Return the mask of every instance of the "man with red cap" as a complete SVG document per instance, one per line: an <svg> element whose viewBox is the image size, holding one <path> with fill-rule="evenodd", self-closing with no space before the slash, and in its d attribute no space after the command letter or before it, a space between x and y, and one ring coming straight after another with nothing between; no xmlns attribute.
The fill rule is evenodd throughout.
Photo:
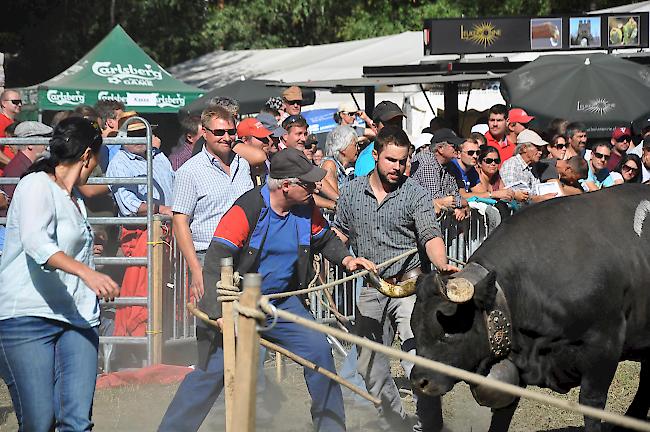
<svg viewBox="0 0 650 432"><path fill-rule="evenodd" d="M508 146L508 150L511 150L511 154L507 157L511 157L514 153L515 145L517 141L517 136L523 131L527 129L526 125L535 118L528 115L526 111L520 108L513 108L508 112L507 125L508 133L507 138L508 142L513 144L512 146ZM505 160L502 154L502 161Z"/></svg>
<svg viewBox="0 0 650 432"><path fill-rule="evenodd" d="M266 155L266 159L265 163L251 168L251 176L255 186L259 186L265 184L270 163L269 159L270 149L272 142L271 138L272 132L263 125L258 119L250 117L243 120L237 125L237 135L245 144L253 146L263 150Z"/></svg>
<svg viewBox="0 0 650 432"><path fill-rule="evenodd" d="M616 168L622 157L627 151L632 141L632 132L630 128L626 126L619 127L615 127L612 133L611 138L612 152L609 160L607 164L607 169L612 171Z"/></svg>

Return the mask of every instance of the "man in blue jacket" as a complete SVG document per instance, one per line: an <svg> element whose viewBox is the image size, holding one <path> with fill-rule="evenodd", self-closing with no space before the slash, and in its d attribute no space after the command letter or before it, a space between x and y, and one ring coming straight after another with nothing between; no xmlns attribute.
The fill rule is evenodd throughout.
<svg viewBox="0 0 650 432"><path fill-rule="evenodd" d="M220 263L222 258L233 257L235 270L242 274L256 272L262 275L262 295L306 288L313 275L312 258L314 253L322 253L330 262L343 266L349 271L365 268L376 271L374 264L363 258L353 258L314 205L312 195L318 182L324 178L326 171L310 163L301 151L289 148L277 153L272 160L267 184L249 191L240 197L220 221L206 255L203 273L205 287L215 287L220 278ZM196 379L191 372L183 381L163 420L160 430L196 431L223 387L223 352L221 335L215 332L212 341L199 341L199 368L215 376L215 382L209 383ZM270 329L264 332L264 337L335 373L335 366L330 347L324 334L309 330L295 323L280 320ZM341 389L337 383L314 371L305 369L305 377L312 400L311 414L316 431L345 431L345 417ZM311 313L299 297L291 296L273 301L276 307L313 320ZM221 312L215 289L206 289L199 305L210 317L220 322Z"/></svg>

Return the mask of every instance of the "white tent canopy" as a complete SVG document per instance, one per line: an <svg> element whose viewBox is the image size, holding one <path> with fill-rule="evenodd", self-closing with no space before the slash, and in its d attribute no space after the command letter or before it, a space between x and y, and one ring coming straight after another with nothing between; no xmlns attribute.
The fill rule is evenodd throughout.
<svg viewBox="0 0 650 432"><path fill-rule="evenodd" d="M424 58L422 32L406 32L395 35L314 46L254 50L216 51L174 66L169 70L175 77L191 85L207 89L219 87L239 79L265 79L286 82L340 80L362 78L364 66L374 66L420 64ZM407 132L417 134L434 115L418 87L396 87L396 92L376 93L376 101L391 100L404 108L408 117ZM467 108L482 111L503 100L498 89L486 90L472 90ZM328 91L317 91L316 103L308 109L335 108L340 102L352 100L350 94L333 94ZM434 109L443 109L444 102L442 94L428 94ZM467 94L459 94L458 106L464 108L466 104ZM361 108L365 110L363 94L354 94Z"/></svg>

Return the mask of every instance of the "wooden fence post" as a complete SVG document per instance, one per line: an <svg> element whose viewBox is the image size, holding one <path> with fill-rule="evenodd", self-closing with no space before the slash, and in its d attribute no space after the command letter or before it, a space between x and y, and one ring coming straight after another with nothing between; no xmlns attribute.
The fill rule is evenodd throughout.
<svg viewBox="0 0 650 432"><path fill-rule="evenodd" d="M235 327L233 313L233 305L232 301L222 302L223 329L222 327L223 339L224 365L225 408L226 418L226 432L233 432L232 423L234 404L235 372L236 358L235 335ZM232 257L228 257L221 260L221 280L222 286L231 286L234 284L233 273L233 261Z"/></svg>
<svg viewBox="0 0 650 432"><path fill-rule="evenodd" d="M152 364L158 364L162 363L162 354L163 342L162 325L163 319L162 315L163 309L163 302L162 298L163 294L163 261L165 244L163 242L162 221L159 215L154 215L152 226L154 243L153 247L152 262L153 270L152 293L152 310L147 312L152 314L152 328L148 329L151 333L152 337Z"/></svg>
<svg viewBox="0 0 650 432"><path fill-rule="evenodd" d="M235 432L255 432L255 420L256 390L257 369L259 365L259 356L260 338L257 329L257 320L241 315L238 319L237 357L236 374L237 391L235 393L235 403L233 415L233 426ZM260 297L261 274L246 274L243 283L244 290L240 300L240 305L248 308L257 309L257 303Z"/></svg>

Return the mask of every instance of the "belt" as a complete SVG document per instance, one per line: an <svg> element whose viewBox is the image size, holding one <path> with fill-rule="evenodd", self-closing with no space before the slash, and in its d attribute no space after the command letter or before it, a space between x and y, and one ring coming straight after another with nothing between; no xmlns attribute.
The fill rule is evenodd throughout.
<svg viewBox="0 0 650 432"><path fill-rule="evenodd" d="M393 285L395 285L408 280L416 278L422 273L421 267L417 267L403 274L388 278L384 278L385 281Z"/></svg>

